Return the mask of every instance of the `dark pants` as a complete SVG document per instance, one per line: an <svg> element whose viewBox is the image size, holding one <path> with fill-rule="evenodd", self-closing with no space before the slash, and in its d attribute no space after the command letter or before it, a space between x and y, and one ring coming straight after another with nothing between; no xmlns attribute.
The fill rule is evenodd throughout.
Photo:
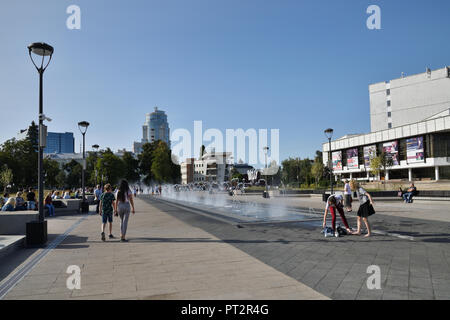
<svg viewBox="0 0 450 320"><path fill-rule="evenodd" d="M413 193L411 192L407 192L403 194L403 198L407 203L411 203L412 201Z"/></svg>
<svg viewBox="0 0 450 320"><path fill-rule="evenodd" d="M100 200L94 200L94 201L96 205L96 213L99 213L99 208Z"/></svg>

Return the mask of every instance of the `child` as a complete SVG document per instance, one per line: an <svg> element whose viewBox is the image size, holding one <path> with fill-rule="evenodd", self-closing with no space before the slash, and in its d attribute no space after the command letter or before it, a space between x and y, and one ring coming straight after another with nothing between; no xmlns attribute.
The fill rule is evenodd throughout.
<svg viewBox="0 0 450 320"><path fill-rule="evenodd" d="M343 199L342 195L331 195L327 200L327 202L324 214L323 223L323 228L325 228L328 210L330 210L332 217L332 228L334 233L336 237L339 237L339 234L336 229L336 211L338 211L340 215L341 219L345 226L348 234L352 234L352 232L349 226L344 213L343 208L343 204L342 206Z"/></svg>
<svg viewBox="0 0 450 320"><path fill-rule="evenodd" d="M357 213L357 231L353 234L360 235L361 233L361 218L365 224L367 229L367 233L364 237L371 237L371 230L370 225L368 219L369 216L375 213L373 206L373 200L370 194L366 190L361 187L358 182L353 180L349 183L353 191L356 191L357 196L359 200L360 205L359 209Z"/></svg>
<svg viewBox="0 0 450 320"><path fill-rule="evenodd" d="M115 237L112 234L113 211L113 206L115 206L115 197L111 190L112 189L110 184L105 184L105 192L100 197L99 213L102 217L102 230L101 237L102 241L105 241L105 232L104 234L106 223L109 222L109 234L110 232L109 238L111 239Z"/></svg>

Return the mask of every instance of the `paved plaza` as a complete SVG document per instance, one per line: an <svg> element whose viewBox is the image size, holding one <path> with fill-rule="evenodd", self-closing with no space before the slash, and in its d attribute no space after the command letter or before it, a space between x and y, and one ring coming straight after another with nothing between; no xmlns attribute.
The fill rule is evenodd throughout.
<svg viewBox="0 0 450 320"><path fill-rule="evenodd" d="M119 222L115 220L114 231L116 239L102 242L100 238L100 217L96 214L49 218L49 249L19 249L0 262L0 292L6 292L3 299L277 299L450 299L450 221L440 210L445 204L435 202L415 203L403 210L403 203L377 202L377 214L370 218L374 229L378 231L373 237L346 236L341 238L324 238L316 224L301 221L237 223L230 219L169 202L150 196L142 196L136 200L136 215L130 217L128 243L118 242ZM81 268L81 290L68 290L66 283L69 275L66 271L71 264ZM381 269L381 289L367 289L367 267L375 264ZM323 203L316 199L291 198L291 206L323 208ZM58 235L68 231L67 236L58 244ZM354 213L349 215L349 223L356 226ZM415 213L413 217L406 217L408 210ZM393 209L389 214L384 214L391 205ZM281 201L277 199L256 200Z"/></svg>

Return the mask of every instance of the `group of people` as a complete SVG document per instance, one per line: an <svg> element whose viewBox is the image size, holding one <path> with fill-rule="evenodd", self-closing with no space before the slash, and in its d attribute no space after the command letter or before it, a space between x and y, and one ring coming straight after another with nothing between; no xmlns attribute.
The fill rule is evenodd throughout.
<svg viewBox="0 0 450 320"><path fill-rule="evenodd" d="M25 190L16 192L15 197L9 195L9 193L5 192L2 198L0 195L0 205L1 211L17 211L32 210L36 210L36 196L33 190L30 187L26 193L26 201L24 197Z"/></svg>
<svg viewBox="0 0 450 320"><path fill-rule="evenodd" d="M97 204L96 210L98 214L102 216L101 235L102 241L106 241L105 230L107 222L109 224L109 239L113 239L114 237L112 233L113 215L120 218L120 241L127 242L126 235L128 225L128 221L130 213L135 214L135 211L133 195L136 197L137 189L132 193L126 180L122 180L118 189L114 193L110 184L106 184L103 191L98 184L94 192L95 201Z"/></svg>
<svg viewBox="0 0 450 320"><path fill-rule="evenodd" d="M361 187L357 181L353 180L349 181L345 179L344 196L335 194L330 195L327 200L323 220L323 228L325 228L328 211L330 211L332 218L332 230L335 236L339 238L339 233L336 227L336 212L339 212L341 219L345 226L347 234L356 235L361 235L361 220L363 221L367 229L367 233L364 237L371 237L371 230L368 218L371 215L375 213L373 200L370 194L365 189ZM358 198L360 205L357 214L357 230L353 232L348 223L343 209L345 205L347 212L352 212L352 192ZM344 202L344 198L345 196L345 204Z"/></svg>

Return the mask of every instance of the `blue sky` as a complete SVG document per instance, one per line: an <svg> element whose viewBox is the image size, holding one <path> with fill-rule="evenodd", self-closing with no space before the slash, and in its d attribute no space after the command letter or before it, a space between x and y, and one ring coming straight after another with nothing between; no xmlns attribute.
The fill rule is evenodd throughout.
<svg viewBox="0 0 450 320"><path fill-rule="evenodd" d="M45 74L44 91L44 112L53 119L48 130L59 132L70 131L75 133L77 152L81 138L76 123L87 119L91 124L86 137L88 146L96 143L103 147L131 149L132 142L140 140L145 114L157 106L167 112L171 130L182 127L193 131L193 120L202 120L204 128L218 128L224 132L228 128L255 128L280 129L280 159L291 156L312 157L325 139L323 129L330 127L335 128L335 136L370 131L368 84L400 77L401 72L411 74L424 72L426 67L436 69L450 64L450 21L448 17L450 2L443 0L349 1L199 0L123 1L79 0L29 1L0 1L0 37L3 45L0 54L0 106L1 110L0 143L12 137L33 120L37 120L38 102L38 75L28 58L26 46L32 42L43 41L55 46L54 58ZM66 8L73 3L81 8L81 30L66 29ZM381 30L368 30L366 9L371 3L381 7Z"/></svg>

